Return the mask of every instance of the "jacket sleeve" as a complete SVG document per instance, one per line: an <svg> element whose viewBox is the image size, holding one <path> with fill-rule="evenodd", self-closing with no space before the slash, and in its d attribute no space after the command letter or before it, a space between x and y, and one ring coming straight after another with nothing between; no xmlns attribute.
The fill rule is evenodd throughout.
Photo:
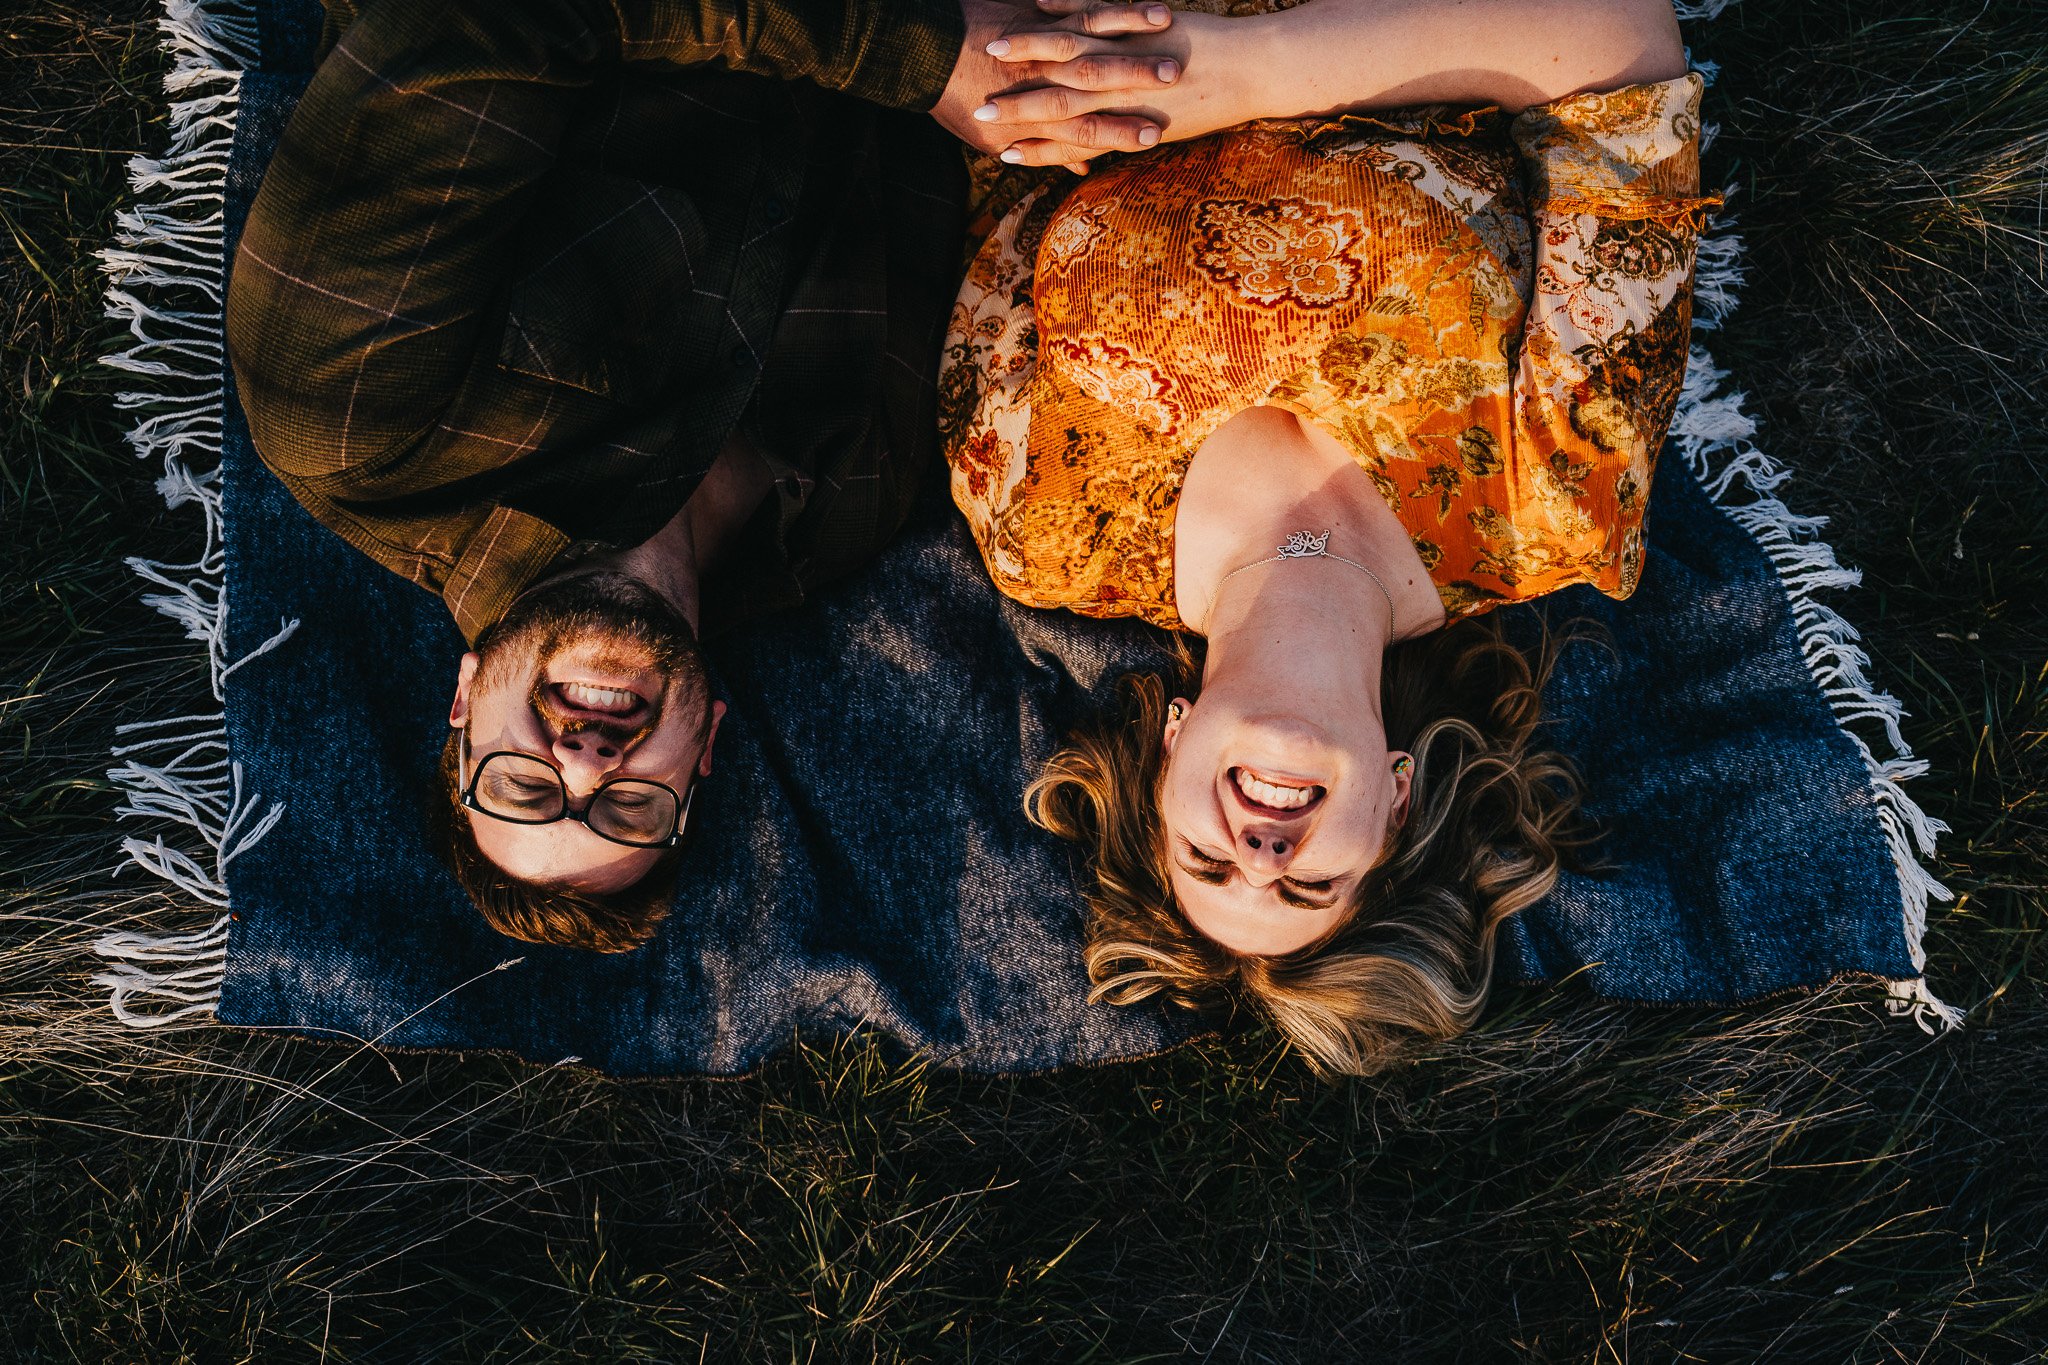
<svg viewBox="0 0 2048 1365"><path fill-rule="evenodd" d="M1515 369L1506 437L1514 487L1512 519L1519 532L1538 532L1555 548L1555 570L1586 578L1614 597L1633 592L1643 564L1642 521L1656 456L1673 413L1687 361L1694 252L1706 211L1720 200L1699 196L1699 76L1690 74L1669 81L1569 97L1522 112L1511 125L1529 191L1535 282Z"/></svg>

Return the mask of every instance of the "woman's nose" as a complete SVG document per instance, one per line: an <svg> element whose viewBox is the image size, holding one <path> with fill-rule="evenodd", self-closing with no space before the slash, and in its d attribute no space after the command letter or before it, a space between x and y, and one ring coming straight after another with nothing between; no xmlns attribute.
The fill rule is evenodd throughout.
<svg viewBox="0 0 2048 1365"><path fill-rule="evenodd" d="M1239 831L1238 861L1247 871L1262 872L1272 876L1281 874L1293 861L1296 851L1296 841L1284 834L1268 829L1249 827Z"/></svg>

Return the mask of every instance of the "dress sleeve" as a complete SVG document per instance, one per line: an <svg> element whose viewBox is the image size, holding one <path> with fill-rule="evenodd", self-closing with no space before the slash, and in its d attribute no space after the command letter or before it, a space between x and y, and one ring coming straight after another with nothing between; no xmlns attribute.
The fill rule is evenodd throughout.
<svg viewBox="0 0 2048 1365"><path fill-rule="evenodd" d="M1051 183L1042 181L1020 197L1004 197L1008 209L993 223L988 222L989 206L1006 182L975 171L969 201L979 206L969 238L980 237L951 312L939 369L939 421L954 500L966 519L996 585L1007 594L1038 606L1065 605L1058 600L1036 596L1028 567L1030 555L1006 523L1030 467L1029 440L1038 352L1034 281L1037 247L1048 212L1060 198Z"/></svg>
<svg viewBox="0 0 2048 1365"><path fill-rule="evenodd" d="M1514 370L1507 436L1516 490L1512 519L1517 543L1541 536L1551 572L1592 582L1612 597L1632 593L1643 566L1642 520L1654 463L1678 398L1687 358L1695 245L1707 210L1720 200L1699 195L1699 75L1690 74L1668 81L1569 97L1524 111L1511 125L1528 192L1534 253L1533 292Z"/></svg>

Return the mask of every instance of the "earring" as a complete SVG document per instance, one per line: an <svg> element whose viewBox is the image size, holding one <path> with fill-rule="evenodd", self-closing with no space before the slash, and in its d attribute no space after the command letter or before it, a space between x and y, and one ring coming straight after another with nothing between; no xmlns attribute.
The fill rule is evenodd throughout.
<svg viewBox="0 0 2048 1365"><path fill-rule="evenodd" d="M1413 764L1412 757L1404 756L1395 760L1392 766L1393 773L1397 775L1406 775L1412 770Z"/></svg>
<svg viewBox="0 0 2048 1365"><path fill-rule="evenodd" d="M1170 721L1180 721L1184 714L1184 706L1177 701L1170 704L1168 714Z"/></svg>

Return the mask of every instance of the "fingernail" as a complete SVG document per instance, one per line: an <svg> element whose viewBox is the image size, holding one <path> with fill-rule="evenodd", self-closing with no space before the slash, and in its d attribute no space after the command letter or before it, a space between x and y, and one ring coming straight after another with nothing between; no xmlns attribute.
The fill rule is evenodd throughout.
<svg viewBox="0 0 2048 1365"><path fill-rule="evenodd" d="M1148 7L1145 13L1145 17L1148 23L1156 25L1167 23L1169 15L1166 6L1154 4Z"/></svg>
<svg viewBox="0 0 2048 1365"><path fill-rule="evenodd" d="M1160 137L1159 128L1148 126L1141 129L1138 134L1138 140L1142 146L1149 147L1156 145Z"/></svg>
<svg viewBox="0 0 2048 1365"><path fill-rule="evenodd" d="M1003 150L1000 154L999 160L1009 164L1020 164L1024 159L1024 155L1021 150L1011 147Z"/></svg>
<svg viewBox="0 0 2048 1365"><path fill-rule="evenodd" d="M1179 72L1178 64L1171 60L1165 60L1158 63L1156 70L1158 78L1163 82L1171 82L1177 79Z"/></svg>
<svg viewBox="0 0 2048 1365"><path fill-rule="evenodd" d="M985 50L988 55L1000 57L1008 54L1011 48L1010 42L1006 39L997 39L989 43Z"/></svg>
<svg viewBox="0 0 2048 1365"><path fill-rule="evenodd" d="M988 103L974 110L972 116L976 121L991 122L996 121L999 117L999 109L992 103Z"/></svg>

